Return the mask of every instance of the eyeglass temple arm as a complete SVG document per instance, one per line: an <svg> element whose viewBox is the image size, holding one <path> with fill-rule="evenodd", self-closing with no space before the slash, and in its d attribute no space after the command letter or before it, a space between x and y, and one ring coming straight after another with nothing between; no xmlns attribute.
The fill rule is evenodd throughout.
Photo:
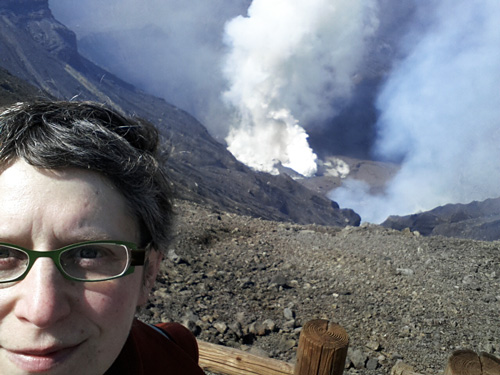
<svg viewBox="0 0 500 375"><path fill-rule="evenodd" d="M140 266L144 265L145 259L145 255L146 251L144 250L132 250L131 253L131 266Z"/></svg>

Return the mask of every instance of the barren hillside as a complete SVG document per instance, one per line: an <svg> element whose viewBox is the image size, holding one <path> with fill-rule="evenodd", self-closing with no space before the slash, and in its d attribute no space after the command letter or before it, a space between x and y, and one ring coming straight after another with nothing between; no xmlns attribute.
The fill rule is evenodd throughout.
<svg viewBox="0 0 500 375"><path fill-rule="evenodd" d="M179 220L169 258L165 262L153 296L143 318L154 320L174 320L184 322L203 340L243 349L293 362L300 328L309 319L324 318L341 324L350 335L349 374L387 374L399 358L425 374L436 374L443 370L448 356L457 348L468 348L500 355L500 272L499 243L437 237L424 237L408 231L401 232L373 225L341 228L271 222L222 212L213 212L192 203L178 202Z"/></svg>

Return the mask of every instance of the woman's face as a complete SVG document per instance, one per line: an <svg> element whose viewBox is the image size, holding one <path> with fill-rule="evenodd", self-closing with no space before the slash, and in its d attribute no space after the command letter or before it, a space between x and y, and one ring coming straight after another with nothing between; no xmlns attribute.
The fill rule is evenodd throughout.
<svg viewBox="0 0 500 375"><path fill-rule="evenodd" d="M29 374L34 373L74 375L81 374L103 374L111 365L126 341L137 306L147 299L146 291L142 284L142 267L138 267L133 274L118 279L92 283L74 282L64 278L50 258L38 258L24 280L0 285L0 374ZM5 242L40 251L54 250L73 243L94 240L115 240L137 242L139 238L138 225L128 210L125 200L106 178L94 172L77 169L58 171L36 169L20 159L0 173L0 242Z"/></svg>

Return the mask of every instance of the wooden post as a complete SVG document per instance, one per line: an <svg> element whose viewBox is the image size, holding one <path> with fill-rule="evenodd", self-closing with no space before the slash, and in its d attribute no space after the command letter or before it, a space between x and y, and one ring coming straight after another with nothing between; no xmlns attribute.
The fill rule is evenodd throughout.
<svg viewBox="0 0 500 375"><path fill-rule="evenodd" d="M297 356L297 363L295 367L294 375L341 375L344 370L349 338L345 330L340 325L323 320L313 320L306 323L303 328L300 335Z"/></svg>
<svg viewBox="0 0 500 375"><path fill-rule="evenodd" d="M478 356L475 352L471 350L466 349L464 350L460 350L453 352L449 358L448 363L445 370L445 375L482 375L481 364Z"/></svg>
<svg viewBox="0 0 500 375"><path fill-rule="evenodd" d="M480 356L480 360L482 367L483 375L500 375L500 358L498 358L490 354L486 353L481 353Z"/></svg>
<svg viewBox="0 0 500 375"><path fill-rule="evenodd" d="M450 357L445 371L445 375L500 375L500 359L496 358L496 357L486 353L481 353L481 357L471 350L457 350Z"/></svg>

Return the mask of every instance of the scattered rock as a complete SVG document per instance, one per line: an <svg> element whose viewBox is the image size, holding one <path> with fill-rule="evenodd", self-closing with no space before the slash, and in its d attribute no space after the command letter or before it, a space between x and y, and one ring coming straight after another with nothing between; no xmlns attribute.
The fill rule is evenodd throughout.
<svg viewBox="0 0 500 375"><path fill-rule="evenodd" d="M262 323L266 330L270 332L274 332L276 329L276 324L274 320L270 319L267 319Z"/></svg>
<svg viewBox="0 0 500 375"><path fill-rule="evenodd" d="M397 268L396 270L396 274L406 276L410 276L414 274L414 271L412 269L406 268Z"/></svg>
<svg viewBox="0 0 500 375"><path fill-rule="evenodd" d="M177 254L174 249L170 249L167 254L167 258L177 264L181 263L183 261L181 257L178 255Z"/></svg>
<svg viewBox="0 0 500 375"><path fill-rule="evenodd" d="M221 334L227 333L226 332L228 328L227 325L223 322L215 322L213 325L216 330Z"/></svg>
<svg viewBox="0 0 500 375"><path fill-rule="evenodd" d="M378 368L379 364L378 359L374 358L370 358L366 363L366 368L369 370L374 370Z"/></svg>
<svg viewBox="0 0 500 375"><path fill-rule="evenodd" d="M190 261L177 263L166 257L149 303L139 317L147 322L178 321L190 328L200 340L236 347L260 348L273 358L294 362L302 325L312 319L325 319L341 324L349 334L352 358L348 357L346 375L388 375L396 361L402 359L427 375L436 375L443 370L449 355L456 349L465 347L498 355L500 331L500 277L497 243L409 235L373 224L345 229L317 226L303 226L287 223L277 223L230 214L220 213L212 215L202 207L183 202L177 208L179 221L176 238L171 246L177 255ZM199 241L209 236L211 241Z"/></svg>
<svg viewBox="0 0 500 375"><path fill-rule="evenodd" d="M415 372L415 369L411 366L399 360L393 367L390 374L393 375L404 375L404 373L413 372Z"/></svg>
<svg viewBox="0 0 500 375"><path fill-rule="evenodd" d="M284 315L285 319L289 320L293 320L295 317L295 313L292 309L288 308L285 308L283 312L284 312Z"/></svg>
<svg viewBox="0 0 500 375"><path fill-rule="evenodd" d="M253 346L249 349L249 353L250 353L254 355L266 358L269 357L269 353L261 348L254 346Z"/></svg>
<svg viewBox="0 0 500 375"><path fill-rule="evenodd" d="M287 321L284 323L283 324L283 329L289 331L291 331L295 329L296 327L296 320L294 319Z"/></svg>
<svg viewBox="0 0 500 375"><path fill-rule="evenodd" d="M293 339L289 339L283 338L284 339L280 340L278 347L278 350L281 352L286 352L290 350L296 346L297 342L297 341Z"/></svg>
<svg viewBox="0 0 500 375"><path fill-rule="evenodd" d="M243 332L242 328L241 323L237 322L235 322L231 324L228 327L230 330L232 332L239 338L243 336Z"/></svg>
<svg viewBox="0 0 500 375"><path fill-rule="evenodd" d="M374 340L369 340L365 346L370 349L374 351L379 351L381 348L381 346L379 342Z"/></svg>
<svg viewBox="0 0 500 375"><path fill-rule="evenodd" d="M368 356L363 352L359 349L348 349L348 357L350 361L356 369L360 369L364 368L366 363L368 359Z"/></svg>
<svg viewBox="0 0 500 375"><path fill-rule="evenodd" d="M286 287L288 286L288 282L287 278L282 275L283 274L279 274L274 276L273 276L270 281L270 285L272 286L274 285L280 287Z"/></svg>

